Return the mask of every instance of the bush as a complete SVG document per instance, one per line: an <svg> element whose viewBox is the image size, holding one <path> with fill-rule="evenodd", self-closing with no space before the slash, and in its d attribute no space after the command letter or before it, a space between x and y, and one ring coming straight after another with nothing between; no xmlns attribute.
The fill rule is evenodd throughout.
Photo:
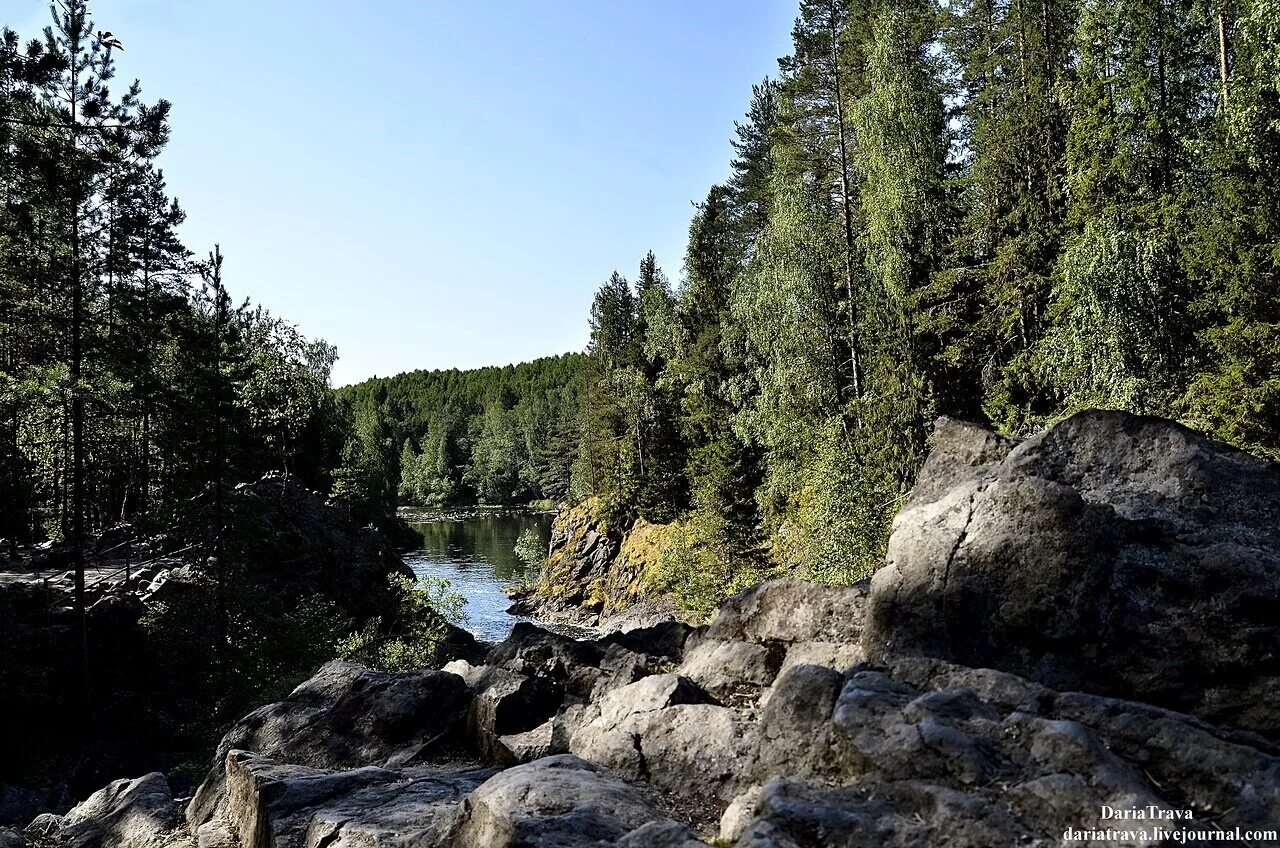
<svg viewBox="0 0 1280 848"><path fill-rule="evenodd" d="M143 664L152 678L144 691L155 692L163 704L163 713L176 723L169 729L178 744L191 751L211 747L228 725L255 708L283 697L334 655L337 644L352 625L333 602L319 596L307 598L291 608L261 586L239 579L229 580L224 593L219 593L215 580L202 576L194 580L168 585L162 599L151 603L140 622L148 657ZM227 613L225 630L219 626L216 611L225 602ZM155 723L165 725L165 717L156 716Z"/></svg>
<svg viewBox="0 0 1280 848"><path fill-rule="evenodd" d="M728 597L769 577L768 569L761 561L746 553L735 553L726 538L721 521L715 516L701 512L694 512L687 518L671 525L655 570L651 571L646 579L652 592L670 595L680 607L702 616L708 616Z"/></svg>
<svg viewBox="0 0 1280 848"><path fill-rule="evenodd" d="M544 539L537 527L530 526L520 533L514 548L514 552L521 561L525 563L527 571L527 579L533 578L546 564L548 548L548 541Z"/></svg>
<svg viewBox="0 0 1280 848"><path fill-rule="evenodd" d="M338 644L338 656L378 670L397 672L437 667L447 660L440 651L452 628L464 619L465 597L451 589L448 581L441 578L428 578L420 584L406 577L397 577L392 580L393 613L385 618L377 617Z"/></svg>

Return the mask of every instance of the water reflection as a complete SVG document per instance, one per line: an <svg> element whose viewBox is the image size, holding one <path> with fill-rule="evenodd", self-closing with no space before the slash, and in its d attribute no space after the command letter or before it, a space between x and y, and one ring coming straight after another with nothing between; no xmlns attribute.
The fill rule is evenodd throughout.
<svg viewBox="0 0 1280 848"><path fill-rule="evenodd" d="M510 602L503 590L525 578L525 565L513 552L517 538L528 527L536 527L544 540L549 538L552 516L548 514L506 510L475 510L463 513L423 513L405 517L424 538L423 548L405 555L405 561L420 577L431 576L444 578L467 599L465 626L479 638L490 641L501 641L519 618L506 614Z"/></svg>

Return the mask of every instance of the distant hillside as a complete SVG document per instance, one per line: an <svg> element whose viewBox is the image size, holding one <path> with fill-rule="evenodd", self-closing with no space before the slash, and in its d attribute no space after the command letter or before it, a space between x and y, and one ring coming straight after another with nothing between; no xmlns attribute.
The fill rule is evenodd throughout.
<svg viewBox="0 0 1280 848"><path fill-rule="evenodd" d="M344 472L337 484L347 491L363 493L377 505L407 504L441 506L464 503L508 504L562 498L567 494L576 441L575 425L584 355L571 353L514 365L466 370L420 370L384 378L375 378L335 391L352 430L344 458Z"/></svg>

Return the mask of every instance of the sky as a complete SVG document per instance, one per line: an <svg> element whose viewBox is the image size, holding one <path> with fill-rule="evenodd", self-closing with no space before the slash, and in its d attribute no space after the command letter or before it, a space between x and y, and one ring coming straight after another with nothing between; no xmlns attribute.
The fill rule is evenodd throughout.
<svg viewBox="0 0 1280 848"><path fill-rule="evenodd" d="M630 279L647 249L677 284L693 205L728 174L733 123L746 113L752 84L777 71L776 59L786 53L797 0L373 0L341 3L317 0L99 0L91 4L96 27L120 38L117 86L140 78L145 101L171 100L173 140L159 162L187 213L183 241L199 256L221 244L228 288L338 346L335 386L409 370L505 364L585 348L591 295L616 267ZM48 23L48 0L0 0L0 22L30 39Z"/></svg>

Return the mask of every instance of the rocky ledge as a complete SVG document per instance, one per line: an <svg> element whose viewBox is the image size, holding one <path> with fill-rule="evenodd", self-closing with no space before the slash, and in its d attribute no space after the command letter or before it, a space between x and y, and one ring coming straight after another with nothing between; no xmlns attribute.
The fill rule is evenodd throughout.
<svg viewBox="0 0 1280 848"><path fill-rule="evenodd" d="M911 500L896 521L887 564L869 583L836 589L786 581L761 584L728 601L706 628L669 621L580 642L523 623L481 663L393 676L333 662L285 699L248 715L224 738L208 776L181 819L158 774L110 785L64 817L43 816L22 832L0 833L0 846L328 848L383 846L735 846L742 848L885 845L1042 846L1074 844L1067 831L1145 826L1149 836L1102 844L1199 844L1195 835L1280 828L1280 615L1280 471L1165 421L1086 412L1018 445L971 426L944 420ZM1129 815L1120 821L1102 818L1107 808Z"/></svg>

